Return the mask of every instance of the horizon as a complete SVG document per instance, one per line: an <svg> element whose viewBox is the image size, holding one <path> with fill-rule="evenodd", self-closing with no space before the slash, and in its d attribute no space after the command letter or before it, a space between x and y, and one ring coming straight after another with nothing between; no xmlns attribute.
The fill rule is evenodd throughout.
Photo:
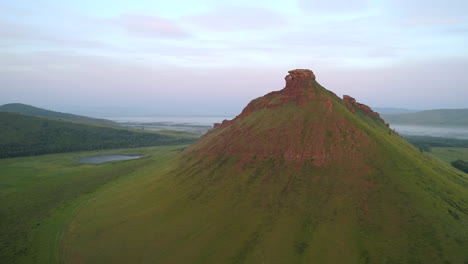
<svg viewBox="0 0 468 264"><path fill-rule="evenodd" d="M244 109L242 108L236 113L209 113L203 114L178 112L180 113L160 112L151 112L151 110L139 108L136 109L132 108L127 108L115 106L109 106L87 107L73 106L51 107L26 104L18 102L1 104L0 107L5 105L14 104L21 104L52 111L87 116L97 118L103 118L117 121L115 120L130 118L147 118L154 117L167 118L171 117L178 118L182 118L186 117L193 118L233 118L239 114ZM372 110L376 111L380 114L400 114L436 110L463 110L468 108L446 108L424 109L414 109L404 108L388 107L370 106Z"/></svg>
<svg viewBox="0 0 468 264"><path fill-rule="evenodd" d="M115 1L83 1L72 3L50 0L39 3L31 0L1 3L0 31L1 35L0 104L18 102L57 111L72 112L78 109L119 108L123 111L146 112L163 115L231 115L239 113L248 102L269 92L282 89L287 71L298 68L311 69L316 74L318 82L339 96L349 94L362 103L378 108L433 109L452 109L467 108L468 84L465 74L468 70L468 52L465 47L468 42L468 20L465 15L468 5L463 1L367 1L362 0L321 2L299 0L294 2L274 1L259 1L254 4L247 1L217 1L205 0L198 4L188 1L175 1L163 3Z"/></svg>

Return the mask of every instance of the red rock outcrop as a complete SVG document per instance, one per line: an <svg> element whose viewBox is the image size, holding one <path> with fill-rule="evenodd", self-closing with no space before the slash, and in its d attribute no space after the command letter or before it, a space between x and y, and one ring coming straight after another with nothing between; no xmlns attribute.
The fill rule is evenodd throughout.
<svg viewBox="0 0 468 264"><path fill-rule="evenodd" d="M288 71L289 74L285 77L286 85L282 90L271 92L262 97L256 99L250 102L237 117L233 120L247 116L255 111L267 108L271 109L279 107L290 101L295 101L299 106L304 104L315 96L315 91L312 82L315 81L315 75L311 70L305 69L298 69L294 70ZM214 128L223 127L232 121L225 121L221 124L218 123L214 124Z"/></svg>
<svg viewBox="0 0 468 264"><path fill-rule="evenodd" d="M375 112L368 106L364 104L362 104L356 101L355 98L352 97L348 95L344 95L343 98L343 100L346 106L351 112L356 113L356 108L359 109L366 114L370 116L372 116L383 122L385 122L384 121L377 112Z"/></svg>

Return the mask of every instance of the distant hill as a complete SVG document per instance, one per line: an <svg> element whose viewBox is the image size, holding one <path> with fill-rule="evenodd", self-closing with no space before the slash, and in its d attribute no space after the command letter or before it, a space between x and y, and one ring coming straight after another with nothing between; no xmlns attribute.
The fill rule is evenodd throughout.
<svg viewBox="0 0 468 264"><path fill-rule="evenodd" d="M187 144L195 141L197 138L186 133L160 133L145 131L139 131L92 124L86 124L73 121L60 120L49 118L32 116L14 113L0 112L0 158L35 155L52 153L118 148L125 148L149 146L172 145Z"/></svg>
<svg viewBox="0 0 468 264"><path fill-rule="evenodd" d="M411 125L434 126L468 126L468 108L466 109L447 109L427 110L413 113L391 114L383 114L382 117L385 121L391 124L404 124Z"/></svg>
<svg viewBox="0 0 468 264"><path fill-rule="evenodd" d="M380 114L392 114L411 113L418 112L421 110L409 109L401 108L383 107L373 107L372 109Z"/></svg>
<svg viewBox="0 0 468 264"><path fill-rule="evenodd" d="M28 115L47 117L77 121L91 123L95 124L115 126L119 126L120 125L116 122L109 120L97 118L88 117L84 116L58 112L40 108L29 105L18 103L10 103L12 104L7 104L0 106L0 112L7 112L18 113Z"/></svg>

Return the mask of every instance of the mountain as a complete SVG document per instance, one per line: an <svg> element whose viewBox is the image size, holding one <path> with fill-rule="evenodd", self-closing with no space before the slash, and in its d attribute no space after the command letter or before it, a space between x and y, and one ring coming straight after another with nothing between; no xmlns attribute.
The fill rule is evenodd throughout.
<svg viewBox="0 0 468 264"><path fill-rule="evenodd" d="M342 99L320 85L311 70L292 70L286 77L286 87L251 101L237 117L218 124L198 141L156 170L146 170L126 184L116 186L90 202L71 220L64 239L64 259L66 263L131 263L135 262L162 263L466 263L468 258L468 179L466 175L422 153L388 128L376 112L349 96Z"/></svg>
<svg viewBox="0 0 468 264"><path fill-rule="evenodd" d="M57 119L32 116L14 113L0 112L0 158L36 155L51 153L118 148L187 144L196 141L195 136L187 134L178 134L175 132L172 134L132 130L121 128L91 124Z"/></svg>
<svg viewBox="0 0 468 264"><path fill-rule="evenodd" d="M413 113L391 114L386 114L382 116L385 120L391 124L419 125L422 126L468 126L468 108L466 109L447 109L427 110Z"/></svg>
<svg viewBox="0 0 468 264"><path fill-rule="evenodd" d="M16 103L7 104L0 106L0 112L4 112L21 113L19 114L38 116L69 120L96 124L103 125L115 126L119 126L119 124L113 121L109 120L89 117L84 116L65 113L57 112L36 107L24 104Z"/></svg>

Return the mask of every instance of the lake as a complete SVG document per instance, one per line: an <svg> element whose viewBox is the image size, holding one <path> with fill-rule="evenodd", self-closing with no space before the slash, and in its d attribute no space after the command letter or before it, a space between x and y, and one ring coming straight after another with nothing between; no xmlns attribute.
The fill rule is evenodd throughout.
<svg viewBox="0 0 468 264"><path fill-rule="evenodd" d="M130 160L137 159L143 157L142 155L98 155L100 156L95 156L78 159L80 163L88 163L97 164L106 162L111 161L115 161Z"/></svg>
<svg viewBox="0 0 468 264"><path fill-rule="evenodd" d="M183 125L206 126L211 126L215 123L221 123L225 119L231 120L234 117L216 116L133 116L131 117L105 117L105 118L121 123L127 122L144 123L166 123L169 125Z"/></svg>

